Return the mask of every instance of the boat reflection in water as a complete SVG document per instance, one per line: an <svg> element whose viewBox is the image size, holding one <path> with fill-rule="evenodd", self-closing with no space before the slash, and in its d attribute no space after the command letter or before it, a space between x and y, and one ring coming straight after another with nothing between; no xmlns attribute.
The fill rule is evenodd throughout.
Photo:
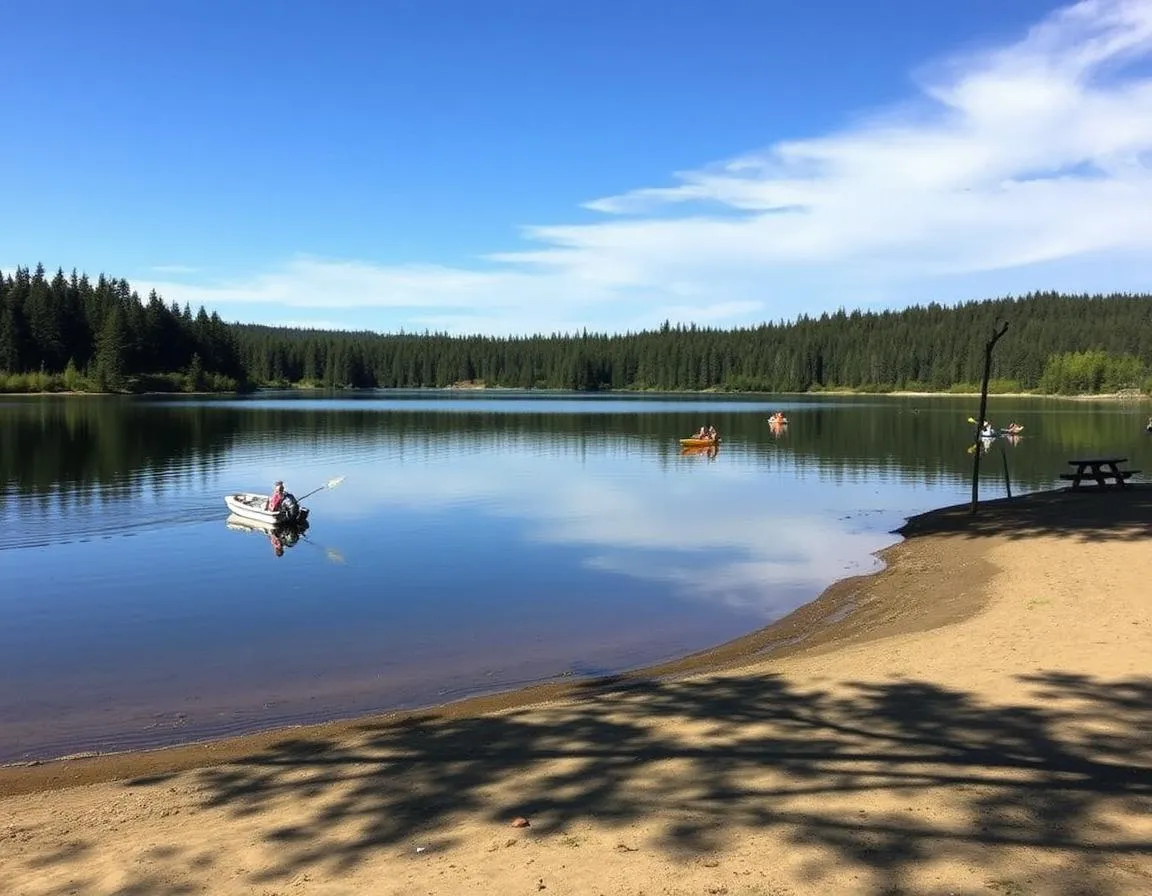
<svg viewBox="0 0 1152 896"><path fill-rule="evenodd" d="M294 525L282 524L273 526L242 517L231 513L226 520L226 524L229 529L236 531L264 534L268 538L277 557L283 556L284 549L298 544L309 525L306 519Z"/></svg>
<svg viewBox="0 0 1152 896"><path fill-rule="evenodd" d="M705 456L710 460L714 460L718 454L719 446L719 442L709 445L683 446L680 452L682 456Z"/></svg>
<svg viewBox="0 0 1152 896"><path fill-rule="evenodd" d="M988 436L982 435L978 438L982 454L988 454L991 448L998 440L1002 443L1006 443L1013 447L1017 447L1021 442L1023 437L1016 433L1006 433L998 436ZM976 445L968 445L967 452L970 455L975 453Z"/></svg>

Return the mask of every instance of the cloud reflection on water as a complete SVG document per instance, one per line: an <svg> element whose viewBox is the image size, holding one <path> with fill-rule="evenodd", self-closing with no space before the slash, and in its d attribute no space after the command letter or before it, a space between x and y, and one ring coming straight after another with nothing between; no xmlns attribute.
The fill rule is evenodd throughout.
<svg viewBox="0 0 1152 896"><path fill-rule="evenodd" d="M743 460L708 464L698 458L677 458L667 467L656 464L650 451L624 455L594 447L585 451L579 468L559 463L545 451L451 453L431 452L415 461L361 467L349 474L348 489L314 504L318 517L349 524L399 514L418 526L420 518L448 513L468 515L477 526L487 518L514 520L521 545L552 544L582 551L581 565L605 574L669 584L677 596L722 604L729 609L775 619L838 578L879 568L872 554L896 539L887 532L901 521L898 512L886 513L877 521L860 519L876 489L859 483L841 483L835 500L799 471L773 476Z"/></svg>

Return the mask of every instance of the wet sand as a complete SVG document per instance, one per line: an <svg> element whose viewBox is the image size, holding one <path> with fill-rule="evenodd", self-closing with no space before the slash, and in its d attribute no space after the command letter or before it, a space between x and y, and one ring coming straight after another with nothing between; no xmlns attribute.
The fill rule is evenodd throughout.
<svg viewBox="0 0 1152 896"><path fill-rule="evenodd" d="M1152 550L1152 489L1140 487L1097 494L1053 492L985 504L974 519L960 506L910 520L903 542L884 552L885 571L840 583L778 624L711 651L614 679L543 686L429 710L281 731L194 746L0 769L0 876L10 893L458 893L751 894L876 893L1126 894L1152 891Z"/></svg>

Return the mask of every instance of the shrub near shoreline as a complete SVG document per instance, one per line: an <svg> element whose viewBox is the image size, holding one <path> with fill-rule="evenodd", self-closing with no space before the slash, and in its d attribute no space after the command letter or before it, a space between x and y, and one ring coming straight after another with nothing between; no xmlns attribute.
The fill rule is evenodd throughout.
<svg viewBox="0 0 1152 896"><path fill-rule="evenodd" d="M228 393L240 391L239 385L234 379L218 374L165 373L140 375L126 378L119 389L102 388L95 378L74 372L50 373L40 371L31 373L5 373L0 370L0 394L108 394L125 393L136 394L148 392L167 393Z"/></svg>

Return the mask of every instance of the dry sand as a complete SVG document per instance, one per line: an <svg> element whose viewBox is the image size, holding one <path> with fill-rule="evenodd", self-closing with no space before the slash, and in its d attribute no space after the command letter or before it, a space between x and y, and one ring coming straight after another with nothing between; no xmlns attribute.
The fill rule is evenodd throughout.
<svg viewBox="0 0 1152 896"><path fill-rule="evenodd" d="M433 711L281 732L210 745L0 770L0 892L17 896L57 894L622 894L1001 894L1152 894L1152 490L1134 488L1099 494L1050 493L986 505L973 521L961 507L912 520L881 574L842 583L778 626L702 657L617 679L472 701Z"/></svg>

